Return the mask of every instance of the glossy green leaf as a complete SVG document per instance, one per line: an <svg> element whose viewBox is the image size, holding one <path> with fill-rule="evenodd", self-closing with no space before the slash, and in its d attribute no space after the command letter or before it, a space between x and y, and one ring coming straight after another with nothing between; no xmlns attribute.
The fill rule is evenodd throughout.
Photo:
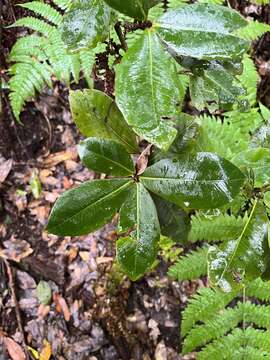
<svg viewBox="0 0 270 360"><path fill-rule="evenodd" d="M217 62L211 62L205 69L196 73L190 77L190 94L192 102L200 111L208 107L212 111L220 108L229 110L233 104L239 101L239 97L245 93L245 89L241 86L240 82L237 82L236 78L227 71L224 66Z"/></svg>
<svg viewBox="0 0 270 360"><path fill-rule="evenodd" d="M135 132L160 148L167 150L175 138L177 133L172 121L174 117L178 114L180 109L178 105L181 98L181 92L176 69L176 64L172 58L166 53L156 34L153 30L146 30L142 36L137 40L124 56L121 64L117 66L116 77L116 101L128 124L133 127Z"/></svg>
<svg viewBox="0 0 270 360"><path fill-rule="evenodd" d="M64 193L56 202L52 210L47 228L48 232L58 235L71 236L83 235L89 233L98 229L111 220L126 198L129 190L133 182L127 179L113 179L111 180L96 180L86 182L79 186Z"/></svg>
<svg viewBox="0 0 270 360"><path fill-rule="evenodd" d="M135 171L134 165L131 157L126 151L124 146L117 142L110 140L99 138L92 137L85 140L79 144L78 148L78 152L83 164L92 170L110 175L121 176L131 176Z"/></svg>
<svg viewBox="0 0 270 360"><path fill-rule="evenodd" d="M127 199L120 210L119 231L121 233L127 233L125 237L121 238L117 241L117 259L123 269L132 280L135 280L142 276L152 265L156 259L158 248L158 243L160 236L160 229L155 205L150 195L141 183L136 183L131 190Z"/></svg>
<svg viewBox="0 0 270 360"><path fill-rule="evenodd" d="M154 200L156 207L158 215L162 235L169 237L179 243L186 243L188 239L188 235L191 227L190 224L190 220L187 213L176 205L162 199L154 195Z"/></svg>
<svg viewBox="0 0 270 360"><path fill-rule="evenodd" d="M229 8L208 4L194 4L185 6L175 10L169 11L160 18L155 26L158 27L158 32L161 38L172 52L180 56L188 56L200 59L227 59L240 57L246 50L248 46L248 42L236 36L232 35L233 31L246 26L247 22L239 13Z"/></svg>
<svg viewBox="0 0 270 360"><path fill-rule="evenodd" d="M163 198L180 206L205 209L210 208L216 208L224 204L231 202L235 196L239 193L240 189L244 182L244 176L240 170L234 165L228 161L212 153L197 153L195 156L179 158L177 160L167 159L162 160L146 169L140 180L149 190Z"/></svg>
<svg viewBox="0 0 270 360"><path fill-rule="evenodd" d="M268 234L268 219L263 205L255 201L251 212L242 231L237 238L224 243L218 247L219 246L212 246L209 251L209 266L208 270L211 282L220 287L225 291L230 291L234 288L248 281L254 280L266 271L270 259L269 255Z"/></svg>
<svg viewBox="0 0 270 360"><path fill-rule="evenodd" d="M126 1L120 0L105 0L105 2L111 6L114 9L126 15L138 20L146 20L147 18L148 13L149 9L161 1L162 0L124 0Z"/></svg>
<svg viewBox="0 0 270 360"><path fill-rule="evenodd" d="M104 41L108 36L112 13L110 7L105 4L103 0L74 0L69 10L65 14L63 18L63 22L61 26L62 38L65 44L72 50L78 50L82 48L94 48L98 42Z"/></svg>
<svg viewBox="0 0 270 360"><path fill-rule="evenodd" d="M70 96L69 98L71 110L74 121L82 134L87 137L98 137L106 139L111 139L119 142L123 144L129 153L138 153L139 151L136 140L136 137L132 130L128 126L121 113L112 99L101 91L89 89L83 91L79 90L70 92Z"/></svg>
<svg viewBox="0 0 270 360"><path fill-rule="evenodd" d="M255 148L257 149L252 149L244 151L236 155L232 160L234 164L240 167L246 167L252 169L254 174L255 180L255 187L261 187L266 184L270 182L270 149L264 148Z"/></svg>

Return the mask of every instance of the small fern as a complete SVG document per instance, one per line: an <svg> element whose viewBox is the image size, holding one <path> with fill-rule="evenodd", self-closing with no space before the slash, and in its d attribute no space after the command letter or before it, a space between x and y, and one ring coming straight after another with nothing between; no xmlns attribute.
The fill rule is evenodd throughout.
<svg viewBox="0 0 270 360"><path fill-rule="evenodd" d="M267 32L269 32L270 30L270 26L264 23L261 23L257 21L249 21L248 25L245 27L237 30L237 35L248 41L252 41L257 39Z"/></svg>
<svg viewBox="0 0 270 360"><path fill-rule="evenodd" d="M200 241L206 241L210 243L229 240L234 238L238 236L241 232L245 224L246 219L241 217L230 216L227 214L222 214L211 216L197 214L192 216L191 225L191 230L189 234L189 241L193 242Z"/></svg>
<svg viewBox="0 0 270 360"><path fill-rule="evenodd" d="M207 271L207 262L208 246L203 247L189 253L185 256L181 256L181 257L174 265L170 267L168 274L169 276L178 281L183 280L190 280L198 278L203 275L206 275Z"/></svg>
<svg viewBox="0 0 270 360"><path fill-rule="evenodd" d="M246 90L246 93L245 98L248 102L251 107L252 107L256 104L257 96L257 86L259 82L260 78L260 77L254 64L253 60L247 55L245 55L243 61L243 70L242 74L238 76L239 81L240 81Z"/></svg>
<svg viewBox="0 0 270 360"><path fill-rule="evenodd" d="M244 291L234 291L230 293L224 293L219 290L206 288L199 290L197 294L191 299L183 314L182 332L185 337L183 348L183 353L188 353L194 351L198 351L196 359L229 359L270 359L270 305L259 305L251 299L249 301L246 297L251 297L261 301L269 300L269 284L258 279L249 284ZM242 328L237 327L242 324Z"/></svg>
<svg viewBox="0 0 270 360"><path fill-rule="evenodd" d="M221 119L205 115L197 118L196 121L200 127L196 145L199 151L203 151L214 152L227 159L230 160L235 154L244 150L248 147L250 136L249 132L241 133L241 128L237 122L237 124L226 122L222 122ZM239 112L236 113L239 115Z"/></svg>
<svg viewBox="0 0 270 360"><path fill-rule="evenodd" d="M10 66L9 71L11 78L9 82L11 105L16 119L19 120L19 116L26 101L32 98L36 92L41 92L45 86L52 87L52 77L55 76L57 80L65 81L68 86L72 78L77 83L80 77L80 72L82 71L88 83L91 84L91 73L97 50L86 50L73 54L68 53L62 40L58 28L62 21L62 15L50 5L37 1L27 3L19 5L32 11L35 15L43 17L44 20L29 16L19 19L9 27L14 27L23 26L35 32L25 37L19 38L11 50L9 57L9 62L14 64ZM64 10L70 6L71 0L54 0L55 5Z"/></svg>

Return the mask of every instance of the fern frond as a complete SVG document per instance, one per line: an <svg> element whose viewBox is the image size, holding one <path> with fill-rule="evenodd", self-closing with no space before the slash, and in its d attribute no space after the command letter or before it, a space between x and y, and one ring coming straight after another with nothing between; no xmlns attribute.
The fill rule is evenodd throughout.
<svg viewBox="0 0 270 360"><path fill-rule="evenodd" d="M62 21L62 17L60 13L49 5L48 4L37 1L33 1L31 2L26 3L22 4L19 4L19 6L27 9L32 11L36 14L41 16L46 20L50 22L55 25L60 25Z"/></svg>
<svg viewBox="0 0 270 360"><path fill-rule="evenodd" d="M221 156L229 160L236 154L243 150L247 149L250 137L249 132L241 133L241 128L231 123L222 123L221 119L205 115L196 118L196 122L200 125L199 131L199 135L197 139L197 145L198 151L207 151L216 153Z"/></svg>
<svg viewBox="0 0 270 360"><path fill-rule="evenodd" d="M10 53L9 56L9 62L10 62L14 61L12 56L15 56L19 54L23 54L30 55L34 49L35 51L36 47L37 49L40 53L47 42L47 40L43 37L33 34L32 35L26 36L18 39L12 48Z"/></svg>
<svg viewBox="0 0 270 360"><path fill-rule="evenodd" d="M255 40L262 36L265 33L270 31L270 27L268 24L257 22L259 21L249 21L248 25L245 27L237 30L237 32L236 32L239 37L241 37L246 40L251 41Z"/></svg>
<svg viewBox="0 0 270 360"><path fill-rule="evenodd" d="M79 53L82 71L83 71L85 78L89 86L91 86L92 85L91 76L92 69L95 62L95 53L94 51L90 51L84 50Z"/></svg>
<svg viewBox="0 0 270 360"><path fill-rule="evenodd" d="M239 359L270 359L270 305L258 304L258 302L251 302L247 297L255 298L262 301L268 301L270 297L269 292L270 286L270 282L264 282L259 278L247 285L245 292L239 288L230 293L225 293L220 290L207 288L201 289L190 300L188 305L183 314L182 333L186 337L183 344L183 352L186 353L199 349L196 359L208 360L221 358L230 360ZM243 324L242 330L237 327ZM238 298L237 303L234 301Z"/></svg>
<svg viewBox="0 0 270 360"><path fill-rule="evenodd" d="M69 9L72 3L72 0L52 0L54 4L58 7L63 10L65 10Z"/></svg>
<svg viewBox="0 0 270 360"><path fill-rule="evenodd" d="M17 20L14 24L10 25L9 28L14 27L26 27L39 33L48 38L52 33L55 29L55 26L49 24L42 20L32 17L28 16Z"/></svg>
<svg viewBox="0 0 270 360"><path fill-rule="evenodd" d="M243 61L243 70L242 74L238 76L239 81L240 81L246 90L246 94L244 98L248 100L250 106L254 106L256 102L257 98L257 86L259 82L260 78L259 74L252 59L247 55L245 55Z"/></svg>
<svg viewBox="0 0 270 360"><path fill-rule="evenodd" d="M189 333L184 342L183 347L183 351L185 354L190 352L197 348L197 347L201 347L213 340L217 339L221 337L233 329L241 322L243 318L242 309L238 307L221 310L219 314L215 314L210 320L205 321L203 325L196 325Z"/></svg>
<svg viewBox="0 0 270 360"><path fill-rule="evenodd" d="M181 256L179 260L175 264L169 268L168 275L173 278L177 280L190 280L195 279L207 274L207 260L208 248L209 247L205 246L189 253L185 256Z"/></svg>
<svg viewBox="0 0 270 360"><path fill-rule="evenodd" d="M247 285L246 290L246 295L249 297L253 297L258 299L262 301L270 301L270 281L263 281L262 279L258 278Z"/></svg>
<svg viewBox="0 0 270 360"><path fill-rule="evenodd" d="M48 86L52 86L51 77L51 70L49 66L43 66L38 62L29 58L29 62L19 63L12 65L9 70L10 74L14 76L10 80L9 85L11 90L10 97L11 104L15 117L18 119L22 108L24 104L25 100L30 98L34 95L36 91L40 92L43 88L46 82Z"/></svg>
<svg viewBox="0 0 270 360"><path fill-rule="evenodd" d="M261 5L266 5L270 3L270 0L253 0L250 2L256 4Z"/></svg>
<svg viewBox="0 0 270 360"><path fill-rule="evenodd" d="M258 305L254 304L249 301L247 301L244 303L239 304L239 308L242 313L244 316L245 322L248 323L255 324L257 327L262 328L269 330L270 330L270 306L264 305Z"/></svg>
<svg viewBox="0 0 270 360"><path fill-rule="evenodd" d="M210 216L197 214L191 217L191 229L189 235L189 241L193 242L200 241L206 241L210 243L224 241L233 239L238 237L242 230L246 222L246 218L231 216L227 214L223 214Z"/></svg>
<svg viewBox="0 0 270 360"><path fill-rule="evenodd" d="M220 290L216 289L208 288L202 288L190 299L189 304L183 313L181 331L184 337L194 325L198 322L203 322L207 320L212 318L218 312L223 310L233 299L237 294L236 290L229 293L225 293Z"/></svg>
<svg viewBox="0 0 270 360"><path fill-rule="evenodd" d="M24 37L17 40L10 53L9 58L9 62L14 63L9 70L12 76L9 83L11 105L13 109L16 119L19 120L19 115L26 101L32 98L36 92L40 92L46 85L52 86L51 76L54 75L59 81L65 81L68 86L72 77L76 84L79 80L81 71L83 72L88 83L91 84L91 74L93 65L95 61L95 50L86 50L76 53L68 53L61 38L61 34L58 28L62 21L62 15L50 5L37 1L33 1L20 5L32 11L36 14L42 16L45 20L41 20L33 17L25 17L15 22L11 27L19 26L23 26L35 31L36 33ZM53 2L61 9L67 9L70 5L72 0L57 0ZM49 25L48 21L53 23Z"/></svg>
<svg viewBox="0 0 270 360"><path fill-rule="evenodd" d="M212 343L208 345L198 354L197 359L200 360L213 360L220 359L220 355L224 359L233 360L240 359L251 360L270 359L269 350L269 338L270 333L267 331L256 330L251 328L248 328L244 330L240 329L236 329L230 334L226 336L221 339L216 340ZM263 344L266 348L262 347Z"/></svg>
<svg viewBox="0 0 270 360"><path fill-rule="evenodd" d="M246 112L232 111L224 113L225 118L224 121L225 122L239 128L241 136L247 136L246 134L252 133L263 123L263 119L258 110L258 108L253 108Z"/></svg>

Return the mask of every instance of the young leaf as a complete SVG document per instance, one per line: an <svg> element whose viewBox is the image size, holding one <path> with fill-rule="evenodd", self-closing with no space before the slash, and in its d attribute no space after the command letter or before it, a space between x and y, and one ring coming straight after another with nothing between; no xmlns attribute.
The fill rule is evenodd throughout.
<svg viewBox="0 0 270 360"><path fill-rule="evenodd" d="M79 144L78 148L78 152L83 164L92 170L110 175L121 176L130 176L135 172L135 168L132 160L130 156L126 151L124 146L117 142L100 138L91 137L85 140Z"/></svg>
<svg viewBox="0 0 270 360"><path fill-rule="evenodd" d="M190 229L190 221L187 213L176 205L166 201L156 196L153 197L156 207L157 211L162 234L169 237L177 242L182 243L186 243L188 238L188 234Z"/></svg>
<svg viewBox="0 0 270 360"><path fill-rule="evenodd" d="M132 17L137 20L147 20L148 10L162 0L124 0L126 1L120 0L105 0L105 2L111 6L111 7L128 16Z"/></svg>
<svg viewBox="0 0 270 360"><path fill-rule="evenodd" d="M173 52L180 56L189 56L194 58L210 60L225 59L235 58L239 57L244 53L248 46L248 42L232 34L233 31L246 26L247 22L241 15L232 9L221 6L206 4L195 4L185 6L173 11L169 11L160 18L155 26L158 27L158 32L161 38L169 48Z"/></svg>
<svg viewBox="0 0 270 360"><path fill-rule="evenodd" d="M123 269L128 275L130 279L135 280L142 276L151 266L156 259L158 248L158 243L160 236L160 229L156 209L153 200L148 192L141 183L136 183L129 193L129 196L121 208L120 213L119 228L119 232L124 233L129 232L129 236L121 238L117 241L117 258L119 263Z"/></svg>
<svg viewBox="0 0 270 360"><path fill-rule="evenodd" d="M138 153L139 151L136 141L136 137L125 121L121 113L112 99L101 91L89 89L83 91L79 90L70 92L70 96L69 98L71 110L74 121L82 134L87 137L97 137L117 141L123 144L129 153Z"/></svg>
<svg viewBox="0 0 270 360"><path fill-rule="evenodd" d="M198 153L194 156L178 158L177 160L167 159L162 160L148 168L141 177L141 181L148 189L161 197L178 205L193 208L200 208L204 209L211 208L215 208L232 201L235 196L239 193L240 189L244 182L244 176L238 168L228 161L212 153Z"/></svg>
<svg viewBox="0 0 270 360"><path fill-rule="evenodd" d="M116 75L116 102L123 114L127 122L134 130L138 135L142 136L148 141L156 145L164 150L167 150L175 138L177 133L171 120L179 111L177 104L181 98L178 81L178 77L174 60L166 53L155 32L151 29L145 31L143 35L135 42L125 55L120 65L117 66ZM162 119L166 117L167 120Z"/></svg>
<svg viewBox="0 0 270 360"><path fill-rule="evenodd" d="M234 164L240 167L245 167L250 168L253 170L255 177L255 187L261 187L269 182L270 178L270 168L269 164L270 160L270 149L264 148L256 148L254 149L250 149L242 152L236 155L232 160Z"/></svg>
<svg viewBox="0 0 270 360"><path fill-rule="evenodd" d="M253 280L259 277L267 268L269 261L268 228L268 219L263 205L257 202L257 199L254 204L251 212L241 233L238 238L231 240L219 246L212 246L209 250L209 257L208 270L210 279L212 283L219 286L225 291L231 291L232 288L239 286L240 283Z"/></svg>
<svg viewBox="0 0 270 360"><path fill-rule="evenodd" d="M61 26L62 38L65 44L72 50L78 50L82 48L94 48L98 42L104 41L109 34L109 29L112 15L110 7L105 4L102 0L74 0L70 8L63 18L63 22Z"/></svg>
<svg viewBox="0 0 270 360"><path fill-rule="evenodd" d="M49 232L57 235L68 236L74 236L87 234L98 229L111 220L112 218L125 200L130 187L133 182L127 179L113 179L111 180L99 180L89 181L84 183L78 187L65 192L56 202L52 210L47 228Z"/></svg>

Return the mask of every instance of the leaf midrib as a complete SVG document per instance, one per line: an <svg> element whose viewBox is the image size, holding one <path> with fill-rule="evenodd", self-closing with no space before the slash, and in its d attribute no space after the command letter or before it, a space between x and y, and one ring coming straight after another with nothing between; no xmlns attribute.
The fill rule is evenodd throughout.
<svg viewBox="0 0 270 360"><path fill-rule="evenodd" d="M163 181L170 181L181 182L185 182L204 183L217 183L223 181L221 182L226 182L226 181L225 179L221 179L205 180L195 180L183 179L173 178L169 178L155 177L157 178L151 177L143 177L142 175L141 179L156 181L160 180ZM229 182L238 182L243 180L243 178L238 178L236 179L228 179L227 181Z"/></svg>
<svg viewBox="0 0 270 360"><path fill-rule="evenodd" d="M193 29L182 27L184 28L178 29L177 27L177 31L182 32L180 31L184 31L188 33L207 34L214 34L226 36L241 40L245 41L246 40L239 37L235 34L233 32L231 33L218 32L214 31L214 28L212 31L208 30L200 29ZM161 28L159 29L172 30L176 30L175 28L168 24L158 23L156 23L155 26ZM167 26L168 25L170 26Z"/></svg>
<svg viewBox="0 0 270 360"><path fill-rule="evenodd" d="M86 206L71 216L67 218L63 221L55 226L52 227L54 228L58 228L58 227L63 225L64 224L68 221L69 221L76 216L77 216L82 212L93 206L95 206L99 204L101 202L105 200L111 196L115 195L119 192L120 192L125 188L132 184L134 182L132 181L127 181L127 182L115 190L109 193L103 197L98 199L98 200L91 204Z"/></svg>
<svg viewBox="0 0 270 360"><path fill-rule="evenodd" d="M127 168L121 163L119 161L119 163L113 160L108 158L104 155L100 153L96 152L95 152L92 150L88 150L88 152L100 157L105 160L114 164L118 167L119 167L127 171L127 175L126 173L127 177L128 175L132 175L134 170L133 168L132 170Z"/></svg>

